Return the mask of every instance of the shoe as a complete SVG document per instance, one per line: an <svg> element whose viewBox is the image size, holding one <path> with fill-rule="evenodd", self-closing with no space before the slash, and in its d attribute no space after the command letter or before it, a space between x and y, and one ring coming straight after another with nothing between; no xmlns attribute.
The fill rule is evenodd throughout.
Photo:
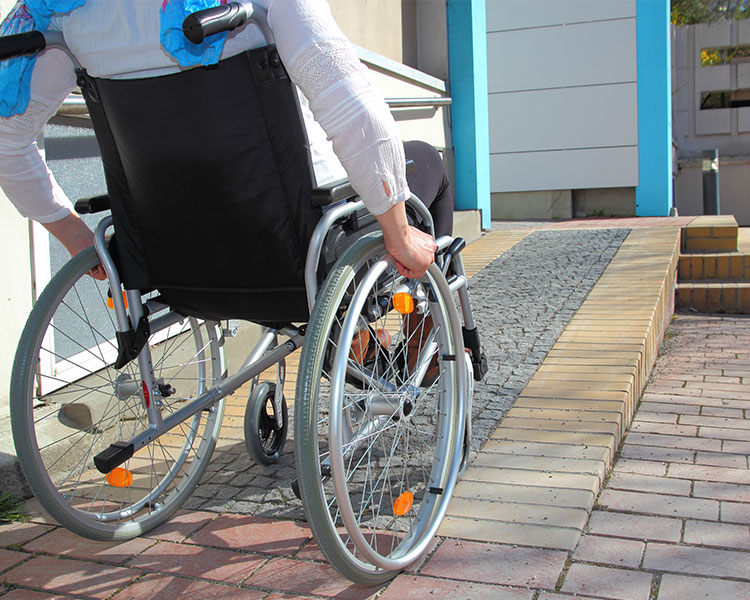
<svg viewBox="0 0 750 600"><path fill-rule="evenodd" d="M356 332L352 340L349 357L357 363L363 366L367 366L375 361L377 353L377 347L374 338L369 328L364 328ZM387 352L391 342L391 338L390 333L382 329L377 329L375 333L381 346L383 351Z"/></svg>
<svg viewBox="0 0 750 600"><path fill-rule="evenodd" d="M349 358L356 363L369 370L376 379L384 376L391 363L390 350L391 336L388 331L381 329L374 330L367 326L355 333L353 337L350 349ZM346 382L359 389L365 389L365 383L353 375L347 373ZM378 342L381 347L378 349Z"/></svg>
<svg viewBox="0 0 750 600"><path fill-rule="evenodd" d="M408 314L404 321L403 328L404 339L401 343L397 355L402 381L406 381L414 372L418 358L424 344L433 328L433 321L430 315L423 317L417 313L413 312ZM437 353L432 358L419 387L429 387L436 381L440 373ZM408 371L404 370L404 357L406 357L406 364Z"/></svg>

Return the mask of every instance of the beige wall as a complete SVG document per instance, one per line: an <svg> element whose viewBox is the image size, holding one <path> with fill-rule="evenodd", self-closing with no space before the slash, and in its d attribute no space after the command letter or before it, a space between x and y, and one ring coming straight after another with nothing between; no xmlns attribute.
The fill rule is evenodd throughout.
<svg viewBox="0 0 750 600"><path fill-rule="evenodd" d="M329 0L333 16L341 28L354 44L429 74L444 81L448 81L448 62L446 4L444 0Z"/></svg>
<svg viewBox="0 0 750 600"><path fill-rule="evenodd" d="M402 14L402 0L329 0L333 16L343 31L353 43L392 59L401 62L403 57Z"/></svg>

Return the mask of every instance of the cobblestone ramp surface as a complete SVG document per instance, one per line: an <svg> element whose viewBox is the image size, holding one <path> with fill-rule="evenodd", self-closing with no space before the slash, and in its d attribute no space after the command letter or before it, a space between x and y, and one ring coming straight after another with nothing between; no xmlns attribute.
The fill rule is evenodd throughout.
<svg viewBox="0 0 750 600"><path fill-rule="evenodd" d="M488 359L490 370L485 380L475 385L473 411L473 450L481 448L512 405L620 247L629 230L625 229L541 231L530 234L469 280L469 291L483 347ZM293 440L289 439L284 454L276 465L264 467L255 464L247 454L243 443L221 444L201 483L183 508L280 518L304 519L303 507L291 491L291 481L295 478Z"/></svg>

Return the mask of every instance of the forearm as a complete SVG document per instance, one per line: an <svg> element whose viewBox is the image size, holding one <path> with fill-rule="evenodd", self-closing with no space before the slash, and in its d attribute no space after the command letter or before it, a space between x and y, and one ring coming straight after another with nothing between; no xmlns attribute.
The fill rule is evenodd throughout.
<svg viewBox="0 0 750 600"><path fill-rule="evenodd" d="M62 219L54 222L44 223L43 226L56 238L61 242L73 257L80 252L93 244L94 237L92 232L76 213L72 213Z"/></svg>
<svg viewBox="0 0 750 600"><path fill-rule="evenodd" d="M269 11L269 20L274 32L279 53L292 79L308 99L311 110L333 144L334 151L344 167L354 188L372 213L378 216L410 196L405 176L403 145L394 120L382 97L370 80L367 70L358 59L352 46L336 24L326 3L315 0L276 0Z"/></svg>
<svg viewBox="0 0 750 600"><path fill-rule="evenodd" d="M75 83L71 61L65 54L58 50L49 50L38 57L31 83L31 99L25 113L0 120L0 186L22 215L41 222L50 222L60 220L72 212L71 203L47 168L36 142L47 121L55 112Z"/></svg>

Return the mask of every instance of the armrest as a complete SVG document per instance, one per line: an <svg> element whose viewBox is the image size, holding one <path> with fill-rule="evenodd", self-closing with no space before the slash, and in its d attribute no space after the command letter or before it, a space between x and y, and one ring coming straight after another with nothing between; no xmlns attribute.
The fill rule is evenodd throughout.
<svg viewBox="0 0 750 600"><path fill-rule="evenodd" d="M343 179L328 183L328 184L314 188L311 194L311 206L315 208L327 206L343 200L347 200L357 196L356 192L347 179ZM414 171L416 167L414 161L408 160L406 163L406 173L410 173Z"/></svg>
<svg viewBox="0 0 750 600"><path fill-rule="evenodd" d="M110 209L110 203L109 196L106 194L95 196L82 198L76 201L74 207L77 213L82 214L91 214L108 210Z"/></svg>

